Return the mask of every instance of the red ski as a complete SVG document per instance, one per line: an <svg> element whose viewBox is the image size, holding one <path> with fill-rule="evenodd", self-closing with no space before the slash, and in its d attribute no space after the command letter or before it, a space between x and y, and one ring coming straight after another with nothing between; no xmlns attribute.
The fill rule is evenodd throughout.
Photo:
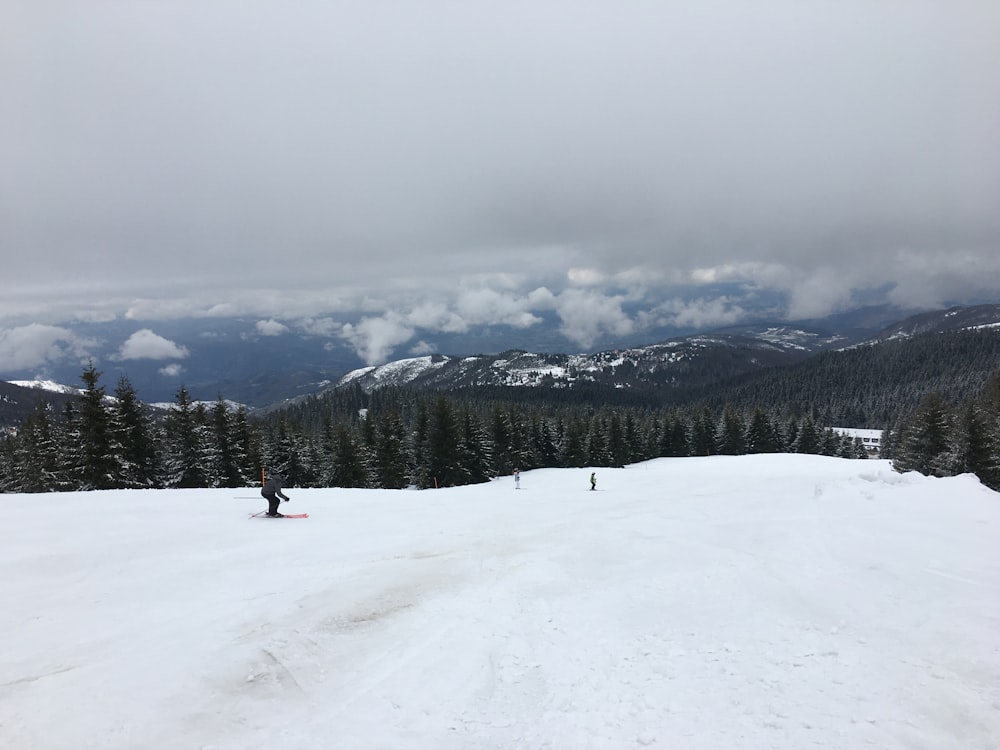
<svg viewBox="0 0 1000 750"><path fill-rule="evenodd" d="M277 518L308 518L308 513L303 513L299 514L283 514ZM258 513L252 514L248 517L253 518L269 518L265 512L260 512Z"/></svg>

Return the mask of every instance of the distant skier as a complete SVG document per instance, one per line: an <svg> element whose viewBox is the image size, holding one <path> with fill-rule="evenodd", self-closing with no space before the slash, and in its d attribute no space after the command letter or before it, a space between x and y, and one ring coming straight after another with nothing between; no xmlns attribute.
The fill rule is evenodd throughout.
<svg viewBox="0 0 1000 750"><path fill-rule="evenodd" d="M282 492L283 482L283 478L279 473L274 473L268 477L261 491L262 496L268 500L269 507L266 515L270 517L283 517L283 514L278 512L279 498L287 502L290 498Z"/></svg>
<svg viewBox="0 0 1000 750"><path fill-rule="evenodd" d="M590 490L592 491L596 490L596 472L592 472L590 476L590 483L591 485Z"/></svg>
<svg viewBox="0 0 1000 750"><path fill-rule="evenodd" d="M519 489L520 477L520 473L519 469L515 468L513 472L514 481L515 485L515 489Z"/></svg>

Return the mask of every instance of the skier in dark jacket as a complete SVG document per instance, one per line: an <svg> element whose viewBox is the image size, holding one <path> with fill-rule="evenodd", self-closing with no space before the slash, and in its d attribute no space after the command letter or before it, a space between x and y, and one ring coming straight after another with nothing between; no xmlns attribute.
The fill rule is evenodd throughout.
<svg viewBox="0 0 1000 750"><path fill-rule="evenodd" d="M268 500L269 507L266 515L270 517L284 517L277 510L280 501L279 498L287 502L290 498L282 492L283 482L283 477L279 474L272 474L267 479L261 491L262 496Z"/></svg>

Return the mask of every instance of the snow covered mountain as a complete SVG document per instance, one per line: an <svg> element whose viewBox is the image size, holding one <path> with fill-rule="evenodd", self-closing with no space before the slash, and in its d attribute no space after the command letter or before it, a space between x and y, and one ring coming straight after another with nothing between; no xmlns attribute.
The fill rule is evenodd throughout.
<svg viewBox="0 0 1000 750"><path fill-rule="evenodd" d="M367 390L386 386L449 387L490 386L567 387L588 384L618 388L641 386L681 387L702 385L720 378L792 363L832 346L843 338L789 328L766 327L755 330L748 328L681 337L649 346L606 351L593 354L545 354L513 350L494 355L455 357L436 355L405 359L352 371L339 380L335 387L357 384Z"/></svg>
<svg viewBox="0 0 1000 750"><path fill-rule="evenodd" d="M476 386L511 386L567 388L588 385L618 388L647 387L694 388L710 385L723 379L800 362L820 352L894 340L936 331L941 332L1000 326L1000 305L985 305L967 308L953 308L915 316L888 327L873 337L852 332L830 332L793 326L762 325L733 327L710 333L676 337L654 345L577 355L532 353L516 349L499 354L458 357L436 355L404 359L378 366L357 369L343 376L333 388L356 384L367 390L389 386L454 388Z"/></svg>

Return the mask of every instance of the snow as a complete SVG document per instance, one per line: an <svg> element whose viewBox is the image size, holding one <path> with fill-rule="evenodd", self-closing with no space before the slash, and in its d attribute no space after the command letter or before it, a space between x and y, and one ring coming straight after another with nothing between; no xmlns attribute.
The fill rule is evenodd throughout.
<svg viewBox="0 0 1000 750"><path fill-rule="evenodd" d="M9 381L12 385L51 392L66 394L77 395L83 393L82 389L61 384L54 381L42 379L37 379L33 380L17 380Z"/></svg>
<svg viewBox="0 0 1000 750"><path fill-rule="evenodd" d="M309 520L247 519L266 505L255 489L5 495L0 552L0 747L20 750L170 748L209 750L573 748L839 748L996 750L1000 733L1000 499L970 476L942 479L892 473L888 463L807 456L748 456L658 460L617 470L597 469L598 492L587 490L590 469L523 471L519 491L508 476L484 485L433 491L290 490L289 511L310 513Z"/></svg>

